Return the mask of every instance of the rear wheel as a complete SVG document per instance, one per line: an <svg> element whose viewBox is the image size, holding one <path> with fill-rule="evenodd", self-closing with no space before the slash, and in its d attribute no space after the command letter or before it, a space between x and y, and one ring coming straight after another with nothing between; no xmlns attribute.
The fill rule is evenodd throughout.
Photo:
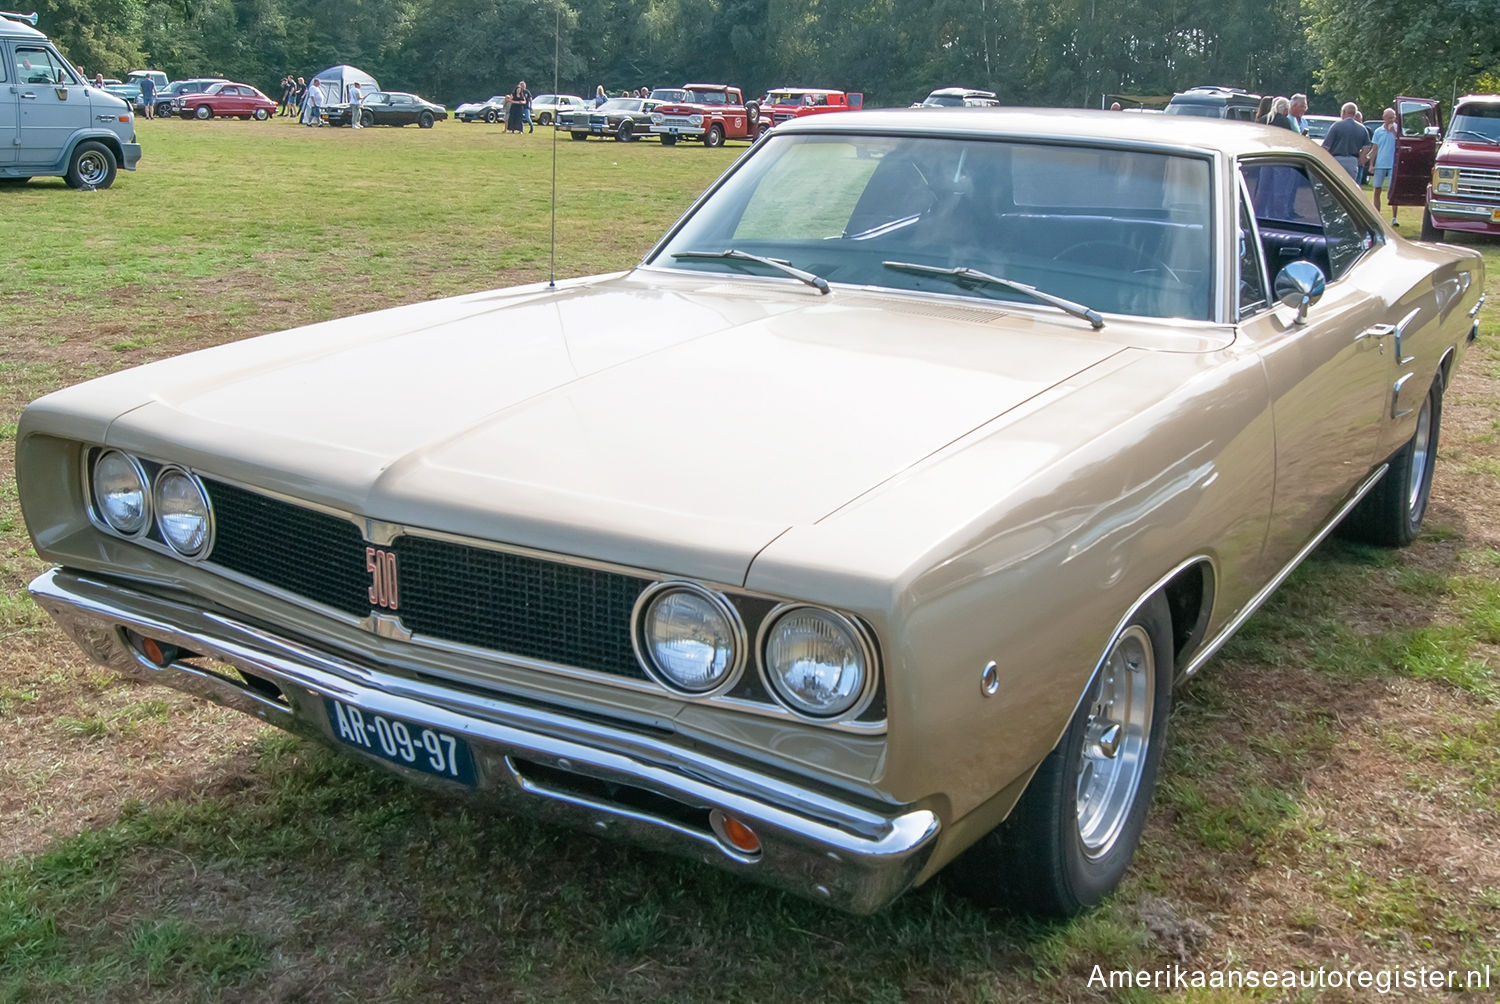
<svg viewBox="0 0 1500 1004"><path fill-rule="evenodd" d="M1410 441L1391 458L1385 475L1345 519L1340 529L1348 537L1379 546L1404 547L1413 542L1419 535L1429 500L1439 434L1442 405L1442 380L1440 375L1434 382L1418 411L1417 426Z"/></svg>
<svg viewBox="0 0 1500 1004"><path fill-rule="evenodd" d="M111 186L117 174L117 161L112 151L100 142L84 141L75 148L64 180L70 187L82 189L104 189Z"/></svg>
<svg viewBox="0 0 1500 1004"><path fill-rule="evenodd" d="M195 110L195 117L200 120L206 120L213 117L213 112L212 108L206 105L200 105Z"/></svg>
<svg viewBox="0 0 1500 1004"><path fill-rule="evenodd" d="M433 127L435 119L431 112L423 111L419 117L418 122L419 128L424 129L429 129Z"/></svg>
<svg viewBox="0 0 1500 1004"><path fill-rule="evenodd" d="M963 893L985 902L1052 916L1072 916L1096 904L1118 886L1140 840L1165 744L1173 674L1171 615L1164 595L1156 594L1139 609L1115 638L1059 743L1043 761L1009 818L956 861L953 876Z"/></svg>
<svg viewBox="0 0 1500 1004"><path fill-rule="evenodd" d="M545 126L551 125L553 120L551 114L543 112L538 116L537 120L538 124Z"/></svg>
<svg viewBox="0 0 1500 1004"><path fill-rule="evenodd" d="M705 147L710 148L716 148L722 146L724 142L724 132L722 126L716 123L711 126L704 135L703 140Z"/></svg>

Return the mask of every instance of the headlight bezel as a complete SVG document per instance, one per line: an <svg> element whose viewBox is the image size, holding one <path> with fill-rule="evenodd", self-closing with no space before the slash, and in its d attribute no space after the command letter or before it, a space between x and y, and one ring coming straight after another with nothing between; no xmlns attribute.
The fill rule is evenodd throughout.
<svg viewBox="0 0 1500 1004"><path fill-rule="evenodd" d="M148 476L140 458L126 451L111 447L100 447L88 460L86 469L88 490L88 511L95 523L117 537L129 540L139 540L148 536L154 527L152 479ZM111 455L116 455L124 459L133 472L139 485L142 498L141 507L141 526L133 530L124 529L110 520L100 495L98 469L101 463Z"/></svg>
<svg viewBox="0 0 1500 1004"><path fill-rule="evenodd" d="M151 485L152 518L157 534L161 540L176 556L190 561L202 558L211 551L214 539L215 524L213 507L206 488L199 477L186 467L178 464L164 464L156 473ZM192 486L202 504L204 525L202 540L196 549L190 551L180 547L167 531L163 518L164 509L161 496L163 482L170 476L181 476Z"/></svg>
<svg viewBox="0 0 1500 1004"><path fill-rule="evenodd" d="M877 695L881 675L877 650L871 633L858 619L835 609L808 602L786 602L775 606L761 621L755 643L755 655L763 686L782 708L799 719L823 725L856 721L867 711ZM863 663L861 684L851 703L836 712L818 713L807 710L786 694L766 654L773 630L789 615L800 610L807 610L828 618L851 637Z"/></svg>
<svg viewBox="0 0 1500 1004"><path fill-rule="evenodd" d="M719 697L734 689L741 680L748 662L749 648L748 637L742 617L736 606L723 594L700 583L682 579L669 579L656 582L642 591L635 601L631 616L631 643L638 662L651 680L676 695L696 700L704 700ZM646 637L648 617L654 605L675 592L687 593L707 602L726 622L730 635L731 657L725 675L710 688L696 690L683 686L657 665Z"/></svg>

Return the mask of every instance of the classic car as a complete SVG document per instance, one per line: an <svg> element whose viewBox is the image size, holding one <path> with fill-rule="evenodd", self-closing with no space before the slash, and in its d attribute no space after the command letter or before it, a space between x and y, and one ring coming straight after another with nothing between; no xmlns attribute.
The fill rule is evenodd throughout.
<svg viewBox="0 0 1500 1004"><path fill-rule="evenodd" d="M760 134L791 119L832 112L857 110L863 107L863 93L817 88L784 87L768 91L759 102L758 126Z"/></svg>
<svg viewBox="0 0 1500 1004"><path fill-rule="evenodd" d="M649 99L619 97L609 99L603 104L590 110L559 113L558 128L569 132L573 140L586 140L590 135L613 138L620 141L631 141L652 135L650 114L658 103Z"/></svg>
<svg viewBox="0 0 1500 1004"><path fill-rule="evenodd" d="M1333 124L1338 121L1338 117L1334 116L1308 114L1302 117L1307 130L1307 138L1321 141L1328 133Z"/></svg>
<svg viewBox="0 0 1500 1004"><path fill-rule="evenodd" d="M947 87L932 90L923 101L913 104L912 107L934 108L939 107L995 107L1000 104L995 92L986 90L958 87Z"/></svg>
<svg viewBox="0 0 1500 1004"><path fill-rule="evenodd" d="M701 141L705 147L720 147L728 139L753 141L758 137L759 121L759 105L755 100L745 101L740 88L723 84L689 83L680 88L686 95L679 99L661 101L651 112L651 132L659 137L663 146L673 146L680 139Z"/></svg>
<svg viewBox="0 0 1500 1004"><path fill-rule="evenodd" d="M1220 118L1239 121L1253 121L1262 96L1239 88L1214 85L1197 86L1173 95L1164 110L1166 114L1199 117Z"/></svg>
<svg viewBox="0 0 1500 1004"><path fill-rule="evenodd" d="M482 102L468 102L458 105L454 112L455 121L465 122L484 121L494 123L502 120L505 113L507 95L495 95Z"/></svg>
<svg viewBox="0 0 1500 1004"><path fill-rule="evenodd" d="M215 84L230 82L223 78L212 77L208 78L193 78L171 82L162 90L158 92L154 113L160 118L180 114L183 101L193 95L201 93Z"/></svg>
<svg viewBox="0 0 1500 1004"><path fill-rule="evenodd" d="M1087 909L1118 884L1138 844L1160 768L1174 688L1190 679L1334 528L1385 546L1413 541L1428 504L1445 388L1476 332L1484 266L1473 250L1407 241L1384 225L1333 159L1297 135L1257 125L1088 111L939 109L818 116L787 122L738 159L634 269L456 297L271 334L105 376L31 403L16 432L20 504L38 553L52 565L30 592L89 655L128 677L177 687L329 745L410 780L702 861L852 912L875 910L954 863L968 893L1055 915Z"/></svg>
<svg viewBox="0 0 1500 1004"><path fill-rule="evenodd" d="M362 126L386 125L399 127L415 123L422 129L432 128L435 122L447 120L448 114L443 106L407 92L377 91L364 97L359 106ZM350 105L346 103L324 105L322 115L330 126L350 124Z"/></svg>
<svg viewBox="0 0 1500 1004"><path fill-rule="evenodd" d="M265 121L276 112L277 104L252 85L233 82L213 83L199 93L180 95L172 101L178 117L205 120L217 117L232 117Z"/></svg>
<svg viewBox="0 0 1500 1004"><path fill-rule="evenodd" d="M1423 106L1412 106L1416 99L1398 98L1397 103L1402 138L1397 140L1398 155L1397 174L1420 177L1421 162L1408 166L1401 156L1422 140L1438 146L1431 158L1422 225L1423 239L1442 240L1446 231L1500 235L1500 94L1466 95L1458 99L1447 131L1440 141L1425 128L1431 120L1422 121ZM1441 118L1434 101L1431 115L1440 129Z"/></svg>
<svg viewBox="0 0 1500 1004"><path fill-rule="evenodd" d="M562 110L584 109L591 106L581 96L567 94L542 94L533 96L532 105L533 118L537 124L545 126L553 124L556 117Z"/></svg>

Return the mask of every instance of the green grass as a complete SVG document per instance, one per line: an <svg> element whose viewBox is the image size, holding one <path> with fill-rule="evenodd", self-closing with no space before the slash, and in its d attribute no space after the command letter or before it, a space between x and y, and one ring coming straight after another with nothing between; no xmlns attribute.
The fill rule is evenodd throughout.
<svg viewBox="0 0 1500 1004"><path fill-rule="evenodd" d="M0 450L0 665L0 838L31 827L36 838L0 861L0 1001L329 1001L1151 1001L1160 993L1089 987L1093 967L1423 965L1500 967L1500 897L1494 890L1495 833L1500 831L1500 559L1494 516L1457 490L1500 476L1494 413L1500 358L1484 339L1473 349L1447 407L1439 486L1423 539L1401 553L1331 542L1313 555L1177 700L1167 759L1146 842L1119 895L1089 916L1054 925L979 909L938 880L871 918L846 917L704 867L434 797L275 730L227 738L226 715L88 667L24 594L39 567L22 524L7 450ZM14 443L19 408L47 390L190 348L391 304L548 278L553 147L546 132L516 138L482 125L356 132L258 123L141 123L145 160L107 192L75 193L50 180L0 192L7 228L27 238L0 243L0 444ZM557 276L627 268L741 150L591 142L558 145ZM1483 330L1500 331L1500 252L1485 243L1490 294ZM94 798L99 818L77 823L61 809ZM1256 995L1198 993L1188 1000L1248 1000Z"/></svg>

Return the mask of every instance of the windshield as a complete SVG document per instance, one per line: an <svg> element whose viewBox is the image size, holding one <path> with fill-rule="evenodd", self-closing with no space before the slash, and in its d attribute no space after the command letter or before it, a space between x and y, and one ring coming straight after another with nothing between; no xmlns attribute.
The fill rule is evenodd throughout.
<svg viewBox="0 0 1500 1004"><path fill-rule="evenodd" d="M1165 113L1171 115L1183 115L1218 118L1223 116L1224 105L1218 104L1182 103L1170 102L1165 109Z"/></svg>
<svg viewBox="0 0 1500 1004"><path fill-rule="evenodd" d="M830 281L1025 302L1027 297L992 283L961 288L940 276L885 267L888 260L942 268L967 268L1033 286L1104 312L1208 320L1212 315L1211 171L1208 159L1106 147L1058 146L984 139L875 136L779 135L773 133L652 258L652 265L683 270L745 273L756 267L721 258L671 257L686 252L741 251L777 260Z"/></svg>
<svg viewBox="0 0 1500 1004"><path fill-rule="evenodd" d="M1460 141L1486 141L1500 143L1500 103L1492 104L1468 104L1460 105L1453 116L1449 129L1449 136Z"/></svg>

